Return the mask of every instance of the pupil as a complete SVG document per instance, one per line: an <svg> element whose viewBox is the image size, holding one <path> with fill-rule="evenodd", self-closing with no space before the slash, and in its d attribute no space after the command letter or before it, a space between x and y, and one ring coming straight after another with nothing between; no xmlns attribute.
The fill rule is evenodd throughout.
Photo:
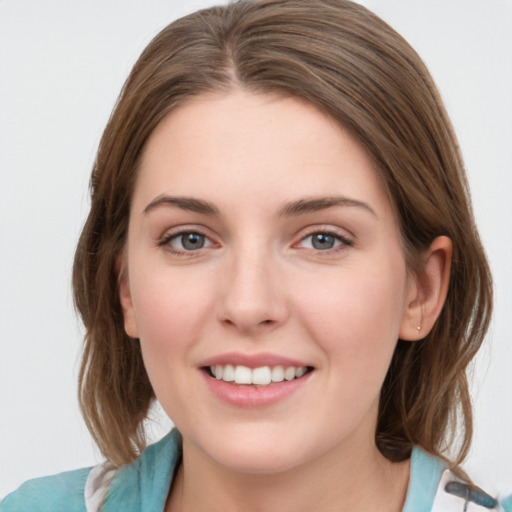
<svg viewBox="0 0 512 512"><path fill-rule="evenodd" d="M312 240L312 244L315 249L331 249L334 245L334 237L331 235L320 233L314 235Z"/></svg>
<svg viewBox="0 0 512 512"><path fill-rule="evenodd" d="M196 250L202 248L204 245L204 236L196 233L190 233L182 236L182 244L185 249L190 250Z"/></svg>

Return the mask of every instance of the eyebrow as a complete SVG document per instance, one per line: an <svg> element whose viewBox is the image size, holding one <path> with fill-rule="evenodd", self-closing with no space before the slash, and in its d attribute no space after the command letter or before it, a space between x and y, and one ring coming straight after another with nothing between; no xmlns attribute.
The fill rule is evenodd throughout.
<svg viewBox="0 0 512 512"><path fill-rule="evenodd" d="M297 216L327 209L332 207L339 206L360 207L377 217L376 213L367 203L342 196L331 196L327 197L321 197L305 198L286 203L282 206L279 212L279 216Z"/></svg>
<svg viewBox="0 0 512 512"><path fill-rule="evenodd" d="M214 216L221 214L218 208L210 202L195 198L187 197L175 197L162 194L157 197L146 206L143 211L145 214L149 213L159 207L164 206L174 206L184 210L191 211L197 213Z"/></svg>
<svg viewBox="0 0 512 512"><path fill-rule="evenodd" d="M377 217L376 213L367 203L342 196L330 196L328 197L320 197L306 198L284 203L277 214L281 217L299 216L305 214L323 210L337 206L359 207L365 209L373 215ZM220 211L214 204L204 200L190 197L175 197L162 194L157 197L146 206L143 211L146 214L162 206L173 206L185 210L212 216L220 215Z"/></svg>

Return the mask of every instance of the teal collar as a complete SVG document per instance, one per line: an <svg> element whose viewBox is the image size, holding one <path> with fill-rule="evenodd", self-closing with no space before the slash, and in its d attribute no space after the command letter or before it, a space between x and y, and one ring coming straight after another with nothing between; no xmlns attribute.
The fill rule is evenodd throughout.
<svg viewBox="0 0 512 512"><path fill-rule="evenodd" d="M418 447L414 447L412 452L409 484L403 512L430 512L433 504L442 474L446 467L444 463L430 454Z"/></svg>
<svg viewBox="0 0 512 512"><path fill-rule="evenodd" d="M158 512L163 511L175 470L179 465L181 459L182 447L181 436L177 429L173 429L170 433L157 443L149 446L140 457L130 464L121 468L113 480L102 508L102 512L113 512L137 510Z"/></svg>
<svg viewBox="0 0 512 512"><path fill-rule="evenodd" d="M105 512L117 512L121 510L140 510L163 511L175 471L181 461L182 451L182 441L178 429L174 429L157 443L148 447L141 456L132 463L121 468L112 482L102 509ZM432 507L442 473L446 466L441 461L416 446L412 452L409 485L403 512L430 512Z"/></svg>

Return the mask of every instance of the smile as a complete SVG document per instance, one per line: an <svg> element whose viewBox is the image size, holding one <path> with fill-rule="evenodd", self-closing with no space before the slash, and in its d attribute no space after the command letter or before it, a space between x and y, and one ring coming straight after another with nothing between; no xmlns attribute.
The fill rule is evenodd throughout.
<svg viewBox="0 0 512 512"><path fill-rule="evenodd" d="M243 385L268 386L272 384L301 378L312 369L306 366L284 366L280 365L272 366L263 366L252 368L246 366L227 364L225 365L217 364L206 369L210 376L228 383Z"/></svg>
<svg viewBox="0 0 512 512"><path fill-rule="evenodd" d="M282 355L267 353L250 354L238 352L231 352L217 355L202 361L198 367L208 389L221 401L235 407L247 409L258 409L274 405L289 399L293 396L300 396L299 390L309 389L314 378L316 367L306 364L305 360L292 359Z"/></svg>

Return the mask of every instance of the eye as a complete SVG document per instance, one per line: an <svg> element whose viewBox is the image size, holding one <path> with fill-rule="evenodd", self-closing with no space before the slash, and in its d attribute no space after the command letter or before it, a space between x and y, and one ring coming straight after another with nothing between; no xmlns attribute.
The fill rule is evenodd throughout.
<svg viewBox="0 0 512 512"><path fill-rule="evenodd" d="M312 249L316 251L328 251L343 246L351 246L352 242L346 238L338 234L327 232L314 232L304 237L300 242L300 246L307 249Z"/></svg>
<svg viewBox="0 0 512 512"><path fill-rule="evenodd" d="M166 236L160 245L165 245L175 252L179 253L182 252L187 252L196 251L213 245L211 241L202 233L192 231L190 232L182 232Z"/></svg>

